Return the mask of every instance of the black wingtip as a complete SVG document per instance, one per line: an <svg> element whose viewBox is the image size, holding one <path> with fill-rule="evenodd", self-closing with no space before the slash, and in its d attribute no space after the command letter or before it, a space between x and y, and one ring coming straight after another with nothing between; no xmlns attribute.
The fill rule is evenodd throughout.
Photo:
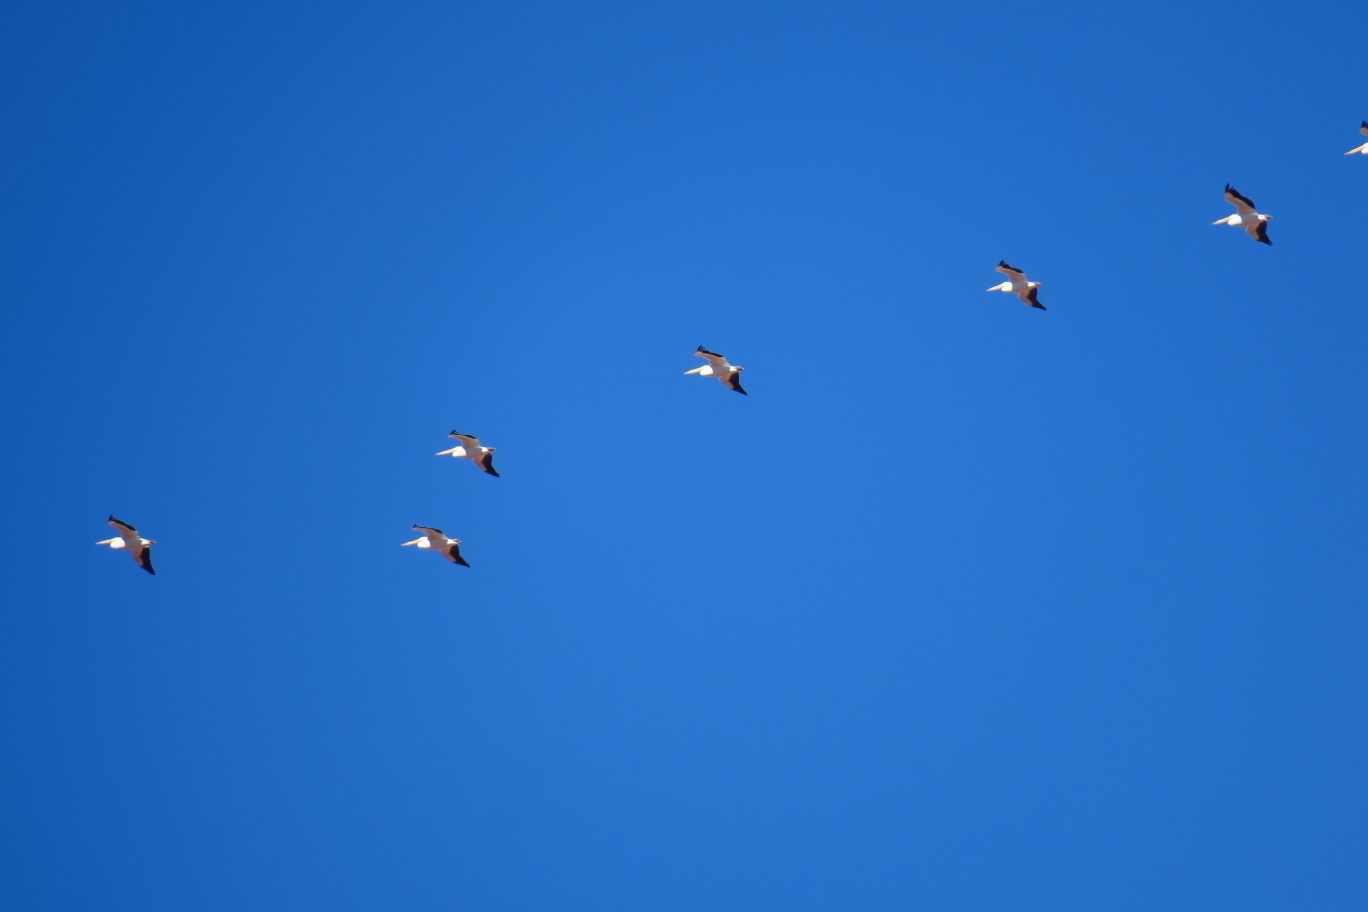
<svg viewBox="0 0 1368 912"><path fill-rule="evenodd" d="M1046 310L1045 306L1037 302L1033 302L1031 305L1033 308L1042 310L1042 311Z"/></svg>

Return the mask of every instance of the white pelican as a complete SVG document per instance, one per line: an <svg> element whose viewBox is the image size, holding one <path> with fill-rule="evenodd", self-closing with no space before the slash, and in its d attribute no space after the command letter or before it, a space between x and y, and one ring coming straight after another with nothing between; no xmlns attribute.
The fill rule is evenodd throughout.
<svg viewBox="0 0 1368 912"><path fill-rule="evenodd" d="M1271 246L1271 242L1267 235L1267 223L1273 216L1258 213L1253 202L1227 183L1225 189L1225 197L1237 210L1237 214L1215 221L1213 225L1225 224L1235 226L1243 226L1250 235L1258 241Z"/></svg>
<svg viewBox="0 0 1368 912"><path fill-rule="evenodd" d="M455 458L462 458L469 459L486 473L496 477L500 477L498 472L492 467L492 455L496 448L481 446L477 438L470 435L461 434L454 430L448 436L460 441L462 445L436 453L437 456L449 455Z"/></svg>
<svg viewBox="0 0 1368 912"><path fill-rule="evenodd" d="M419 549L428 550L436 550L453 563L468 567L469 563L461 556L459 549L460 540L449 538L440 530L415 524L412 528L424 533L424 537L403 543L402 547L416 545Z"/></svg>
<svg viewBox="0 0 1368 912"><path fill-rule="evenodd" d="M994 270L1009 277L1010 281L991 287L987 291L997 291L1016 294L1023 302L1034 308L1043 310L1047 309L1037 300L1037 290L1041 283L1028 281L1024 272L1000 260Z"/></svg>
<svg viewBox="0 0 1368 912"><path fill-rule="evenodd" d="M696 356L706 359L709 363L703 366L686 371L685 375L698 373L702 376L715 376L728 388L744 395L749 395L742 387L740 383L739 374L746 368L729 364L724 356L708 350L700 345L695 351Z"/></svg>
<svg viewBox="0 0 1368 912"><path fill-rule="evenodd" d="M115 550L127 550L137 563L150 574L155 575L150 553L150 546L156 544L155 541L142 538L133 526L110 515L107 523L119 532L119 537L98 541L96 545L108 545Z"/></svg>
<svg viewBox="0 0 1368 912"><path fill-rule="evenodd" d="M1368 155L1368 143L1363 144L1343 154L1350 155L1357 153ZM1368 137L1368 120L1364 120L1361 125L1360 132Z"/></svg>

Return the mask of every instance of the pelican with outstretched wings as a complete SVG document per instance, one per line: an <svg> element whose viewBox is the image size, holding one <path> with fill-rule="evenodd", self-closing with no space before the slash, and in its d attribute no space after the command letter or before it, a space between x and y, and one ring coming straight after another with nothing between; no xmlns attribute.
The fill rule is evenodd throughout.
<svg viewBox="0 0 1368 912"><path fill-rule="evenodd" d="M746 368L739 366L731 365L723 355L710 351L700 345L696 350L696 356L707 360L708 364L686 371L685 374L697 374L707 377L716 377L728 388L744 395L748 395L747 391L742 387L739 379L740 373Z"/></svg>
<svg viewBox="0 0 1368 912"><path fill-rule="evenodd" d="M140 566L150 574L155 575L149 548L157 542L142 538L133 526L110 515L106 522L120 534L116 537L96 542L97 545L107 545L114 550L126 550Z"/></svg>
<svg viewBox="0 0 1368 912"><path fill-rule="evenodd" d="M416 546L421 550L431 550L439 552L452 563L467 567L471 565L461 556L459 548L460 540L447 537L441 530L430 527L425 527L414 524L412 529L424 533L422 537L403 543L402 546Z"/></svg>
<svg viewBox="0 0 1368 912"><path fill-rule="evenodd" d="M1267 224L1272 215L1258 213L1254 203L1248 198L1242 195L1229 184L1225 185L1225 198L1237 209L1237 214L1220 219L1211 224L1216 225L1223 224L1242 227L1256 240L1266 245L1272 246L1267 233Z"/></svg>
<svg viewBox="0 0 1368 912"><path fill-rule="evenodd" d="M448 436L459 441L461 445L439 452L436 456L448 456L469 459L485 473L495 477L500 477L498 472L493 468L492 459L496 448L482 446L477 438L471 435L461 434L454 430Z"/></svg>
<svg viewBox="0 0 1368 912"><path fill-rule="evenodd" d="M994 270L1009 277L1009 280L986 290L990 292L997 291L1016 294L1022 302L1033 308L1043 310L1047 309L1038 301L1037 290L1041 283L1028 281L1024 272L1000 260Z"/></svg>
<svg viewBox="0 0 1368 912"><path fill-rule="evenodd" d="M1348 155L1358 154L1368 155L1368 143L1365 143L1343 154ZM1360 132L1368 137L1368 119L1361 123Z"/></svg>

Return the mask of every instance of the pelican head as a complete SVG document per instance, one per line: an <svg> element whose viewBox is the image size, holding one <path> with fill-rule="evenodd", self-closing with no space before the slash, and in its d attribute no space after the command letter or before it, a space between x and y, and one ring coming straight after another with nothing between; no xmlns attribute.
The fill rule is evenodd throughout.
<svg viewBox="0 0 1368 912"><path fill-rule="evenodd" d="M684 372L685 375L699 373L704 370L707 365L703 365L690 370Z"/></svg>
<svg viewBox="0 0 1368 912"><path fill-rule="evenodd" d="M450 455L454 454L456 449L461 449L461 447L454 447L437 453L436 456L441 456Z"/></svg>
<svg viewBox="0 0 1368 912"><path fill-rule="evenodd" d="M1010 289L1010 282L1004 282L987 289L985 290L989 292L1000 291L1006 291Z"/></svg>

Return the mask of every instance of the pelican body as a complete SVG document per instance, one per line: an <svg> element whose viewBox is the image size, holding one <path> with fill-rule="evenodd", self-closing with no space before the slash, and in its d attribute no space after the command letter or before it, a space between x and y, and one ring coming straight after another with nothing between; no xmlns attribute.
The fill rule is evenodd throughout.
<svg viewBox="0 0 1368 912"><path fill-rule="evenodd" d="M997 291L1007 293L1016 294L1022 302L1033 308L1043 310L1047 309L1037 300L1037 290L1041 283L1028 281L1023 271L1011 266L1000 260L994 270L1009 277L1009 280L986 290L990 292Z"/></svg>
<svg viewBox="0 0 1368 912"><path fill-rule="evenodd" d="M416 546L421 550L431 550L439 552L452 563L467 567L471 566L461 555L459 549L460 540L447 537L442 531L431 527L423 527L415 524L412 528L425 534L421 537L404 543L400 546Z"/></svg>
<svg viewBox="0 0 1368 912"><path fill-rule="evenodd" d="M460 441L461 445L439 452L437 456L451 456L455 458L462 458L470 460L486 473L494 477L500 477L492 464L492 456L496 448L481 446L477 438L470 435L461 434L454 430L448 436Z"/></svg>
<svg viewBox="0 0 1368 912"><path fill-rule="evenodd" d="M685 372L685 374L696 374L707 377L715 377L728 388L744 395L748 395L747 391L740 385L739 374L746 368L729 364L724 356L706 349L700 345L696 350L695 355L707 360L708 364Z"/></svg>
<svg viewBox="0 0 1368 912"><path fill-rule="evenodd" d="M1368 155L1368 143L1363 144L1343 154L1348 155L1359 154ZM1360 132L1368 137L1368 119L1361 123Z"/></svg>
<svg viewBox="0 0 1368 912"><path fill-rule="evenodd" d="M1272 246L1267 234L1267 223L1272 219L1271 215L1258 213L1254 203L1230 185L1225 184L1225 198L1237 209L1237 214L1216 220L1213 225L1225 224L1244 228L1251 237L1264 244Z"/></svg>
<svg viewBox="0 0 1368 912"><path fill-rule="evenodd" d="M153 540L142 538L133 526L110 515L107 523L118 532L120 536L96 542L97 545L107 545L114 550L127 550L140 567L155 576L149 547L157 543Z"/></svg>

